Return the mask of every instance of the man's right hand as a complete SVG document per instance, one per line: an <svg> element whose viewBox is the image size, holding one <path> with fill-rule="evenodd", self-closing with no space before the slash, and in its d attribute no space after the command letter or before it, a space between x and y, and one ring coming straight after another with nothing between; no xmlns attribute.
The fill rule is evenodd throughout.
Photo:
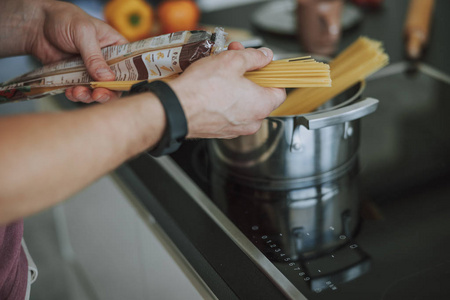
<svg viewBox="0 0 450 300"><path fill-rule="evenodd" d="M188 138L231 138L255 133L260 127L263 120L286 99L286 93L284 89L272 88L264 88L247 79L243 76L245 72L261 68L270 63L273 57L273 52L268 48L252 49L245 49L238 43L232 43L227 51L201 59L193 64L178 78L169 82L180 100L188 121Z"/></svg>

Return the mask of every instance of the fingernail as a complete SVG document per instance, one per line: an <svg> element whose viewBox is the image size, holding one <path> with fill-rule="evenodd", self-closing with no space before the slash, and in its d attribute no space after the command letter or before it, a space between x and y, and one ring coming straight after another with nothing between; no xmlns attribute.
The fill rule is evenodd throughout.
<svg viewBox="0 0 450 300"><path fill-rule="evenodd" d="M258 50L262 52L265 56L268 56L268 49L266 48L258 48Z"/></svg>
<svg viewBox="0 0 450 300"><path fill-rule="evenodd" d="M111 79L115 76L114 75L111 70L112 69L106 68L101 68L96 70L96 75L101 79Z"/></svg>
<svg viewBox="0 0 450 300"><path fill-rule="evenodd" d="M107 102L110 98L109 95L108 95L105 94L101 96L96 99L94 99L98 102L103 103Z"/></svg>
<svg viewBox="0 0 450 300"><path fill-rule="evenodd" d="M87 101L89 98L90 97L88 93L84 92L83 92L79 94L75 97L80 101Z"/></svg>

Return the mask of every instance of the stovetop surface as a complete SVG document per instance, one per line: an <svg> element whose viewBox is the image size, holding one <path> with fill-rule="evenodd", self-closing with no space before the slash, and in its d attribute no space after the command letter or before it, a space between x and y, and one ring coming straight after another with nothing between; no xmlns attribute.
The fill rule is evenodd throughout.
<svg viewBox="0 0 450 300"><path fill-rule="evenodd" d="M267 232L267 223L272 216L281 212L278 203L286 197L278 193L260 198L261 194L219 175L222 180L213 181L214 168L208 164L207 141L188 142L172 157L221 210L276 267L309 299L450 299L450 286L445 284L450 278L450 200L450 186L448 182L450 175L450 132L445 129L450 127L449 108L450 85L419 70L412 74L400 66L399 71L368 80L364 95L379 99L380 103L377 112L362 119L361 140L357 178L360 191L359 201L361 205L360 218L357 230L351 235L341 234L342 242L333 248L313 254L297 255L290 249L282 248L293 244L282 242L294 233L284 230ZM222 198L217 196L217 189L226 195L225 206ZM333 225L327 225L326 230L333 231Z"/></svg>

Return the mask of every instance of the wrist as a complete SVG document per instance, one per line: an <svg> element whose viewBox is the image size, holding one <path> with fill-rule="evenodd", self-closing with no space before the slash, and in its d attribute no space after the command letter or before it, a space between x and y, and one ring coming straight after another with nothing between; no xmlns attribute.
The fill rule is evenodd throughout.
<svg viewBox="0 0 450 300"><path fill-rule="evenodd" d="M126 152L131 154L127 156L132 157L154 147L161 139L165 130L166 121L163 106L156 96L149 92L133 95L114 101L108 102L102 105L98 105L98 107L111 106L123 106L119 109L121 112L119 117L125 117L125 119L130 120L130 126L124 126L125 133L124 134L129 137L134 137L134 142L124 144L128 144L129 148Z"/></svg>
<svg viewBox="0 0 450 300"><path fill-rule="evenodd" d="M199 102L201 102L200 97L203 96L191 90L188 86L183 86L184 82L182 82L178 79L170 81L170 85L177 95L178 95L180 104L182 106L187 122L188 132L186 138L196 138L196 132L199 132L195 121L198 115L201 115L204 105Z"/></svg>
<svg viewBox="0 0 450 300"><path fill-rule="evenodd" d="M130 94L135 94L145 92L152 92L159 100L163 108L165 118L164 131L159 141L149 152L152 156L161 156L175 152L180 147L186 136L188 131L187 126L187 122L184 111L175 92L173 90L168 84L162 81L155 81L150 83L143 81L133 86L130 91Z"/></svg>
<svg viewBox="0 0 450 300"><path fill-rule="evenodd" d="M2 9L0 13L0 26L2 29L0 33L0 43L2 46L0 49L0 56L11 56L28 54L28 48L30 43L35 37L38 32L42 27L44 17L43 4L44 1L38 0L39 1L27 0L22 1L14 0L10 0L2 2Z"/></svg>

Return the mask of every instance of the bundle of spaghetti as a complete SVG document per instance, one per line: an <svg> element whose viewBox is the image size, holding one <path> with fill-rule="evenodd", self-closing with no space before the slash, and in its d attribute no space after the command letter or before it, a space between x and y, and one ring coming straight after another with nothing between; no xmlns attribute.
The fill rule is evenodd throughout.
<svg viewBox="0 0 450 300"><path fill-rule="evenodd" d="M259 85L265 87L289 88L312 87L331 87L330 69L330 65L315 60L309 56L302 57L294 58L273 61L263 68L257 70L246 72L244 76Z"/></svg>
<svg viewBox="0 0 450 300"><path fill-rule="evenodd" d="M266 66L257 70L246 72L244 76L259 85L265 87L289 88L320 87L331 87L330 70L329 65L321 62L317 62L309 56L294 58L273 61ZM111 81L109 82L91 82L91 87L96 88L101 87L118 91L129 91L132 85L141 81ZM168 81L178 77L178 73L169 77L157 79Z"/></svg>
<svg viewBox="0 0 450 300"><path fill-rule="evenodd" d="M389 58L382 47L382 43L365 37L361 37L348 47L330 62L330 75L333 83L331 88L319 88L297 89L288 94L287 98L282 105L272 112L271 116L277 116L296 115L310 112L317 108L321 105L380 69L389 63Z"/></svg>

